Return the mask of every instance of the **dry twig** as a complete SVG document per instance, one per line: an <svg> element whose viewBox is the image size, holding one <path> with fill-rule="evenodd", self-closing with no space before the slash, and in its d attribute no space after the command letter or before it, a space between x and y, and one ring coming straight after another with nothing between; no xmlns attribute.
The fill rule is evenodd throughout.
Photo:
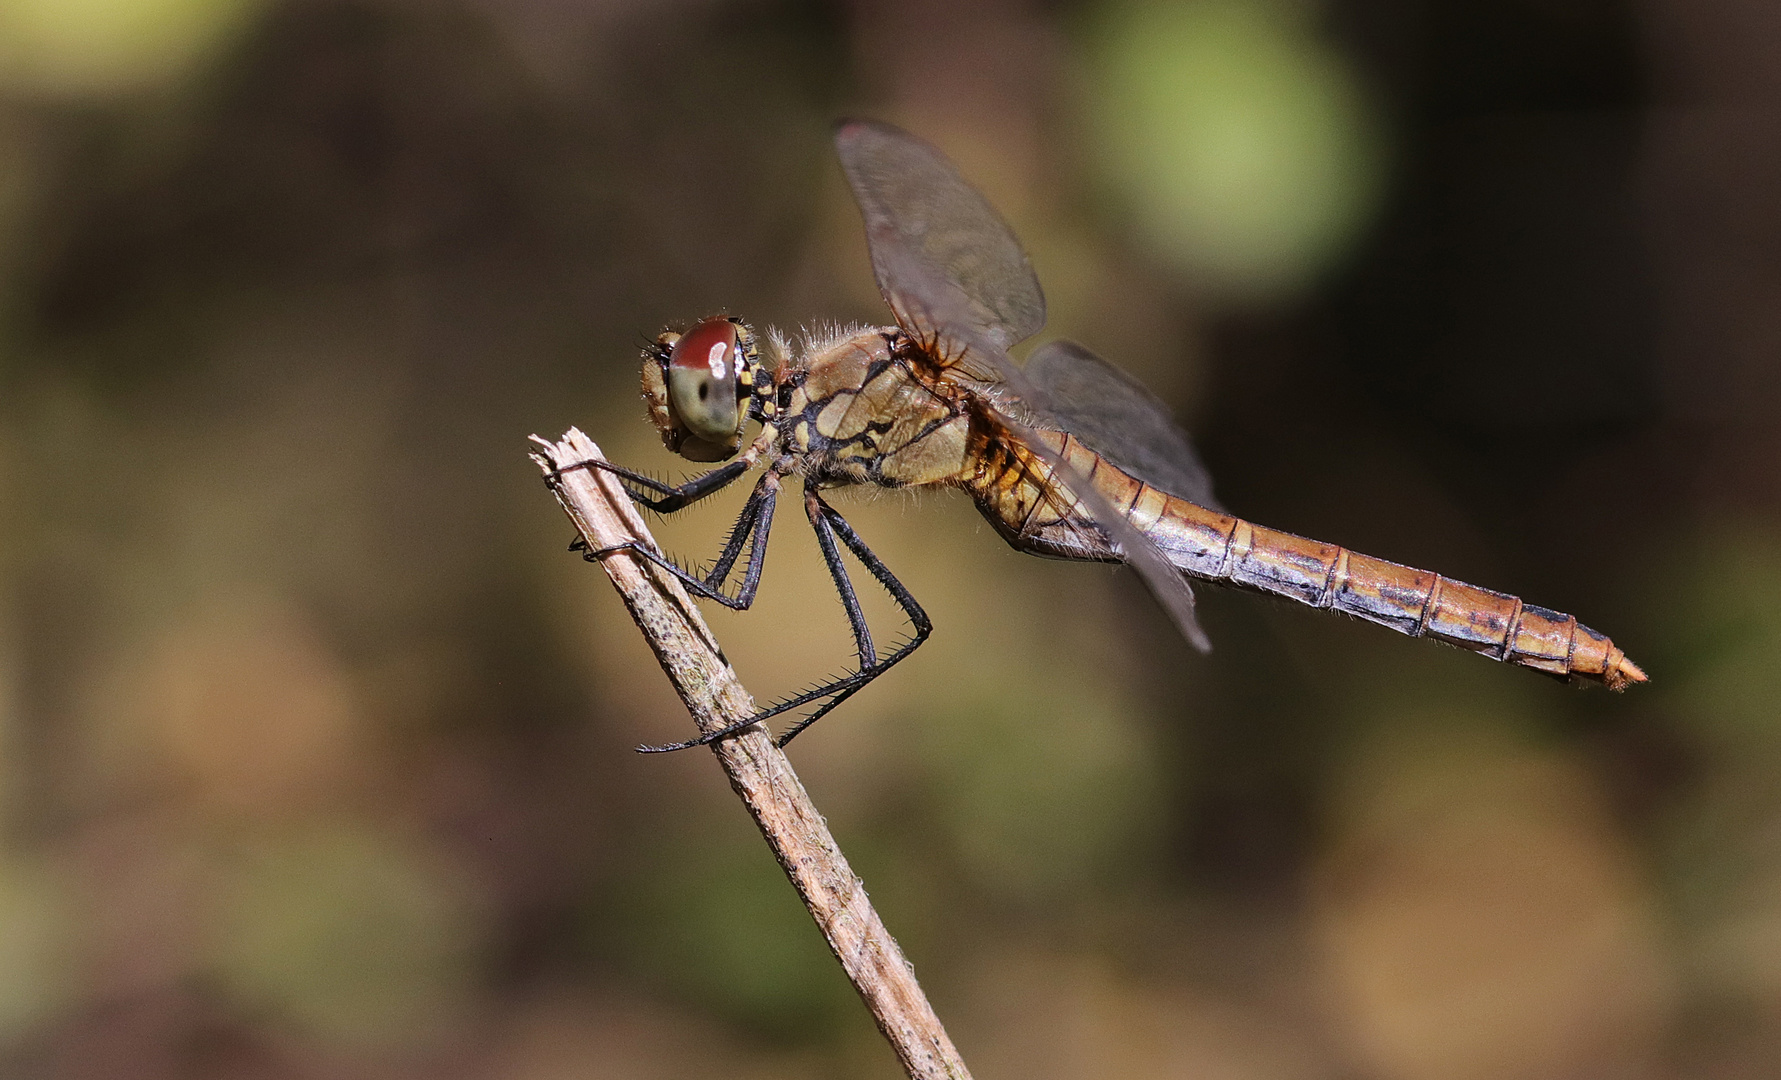
<svg viewBox="0 0 1781 1080"><path fill-rule="evenodd" d="M969 1080L969 1074L903 957L786 759L761 724L711 747L831 948L912 1080ZM753 702L728 665L704 621L675 578L646 561L623 553L602 560L608 573L702 733L717 730L753 714ZM604 457L583 433L571 428L559 444L532 437L541 450L531 455L552 482L560 503L592 549L607 549L634 538L654 548L654 541L619 482L609 473L589 468L559 474L560 467Z"/></svg>

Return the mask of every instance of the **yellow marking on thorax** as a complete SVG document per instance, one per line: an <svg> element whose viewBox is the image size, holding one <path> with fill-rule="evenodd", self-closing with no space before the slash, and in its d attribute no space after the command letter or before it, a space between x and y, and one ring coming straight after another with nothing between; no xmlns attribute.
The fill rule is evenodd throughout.
<svg viewBox="0 0 1781 1080"><path fill-rule="evenodd" d="M843 391L836 393L828 403L818 412L815 423L817 431L825 437L835 439L846 439L852 432L842 433L841 425L857 399L854 394Z"/></svg>
<svg viewBox="0 0 1781 1080"><path fill-rule="evenodd" d="M904 395L906 391L919 385L910 373L898 364L893 363L880 372L860 389L858 400L866 414L876 417L882 416L898 403L898 398Z"/></svg>

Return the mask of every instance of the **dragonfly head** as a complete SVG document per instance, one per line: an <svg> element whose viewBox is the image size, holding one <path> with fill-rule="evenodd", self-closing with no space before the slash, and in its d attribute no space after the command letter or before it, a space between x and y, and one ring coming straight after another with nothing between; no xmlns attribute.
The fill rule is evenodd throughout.
<svg viewBox="0 0 1781 1080"><path fill-rule="evenodd" d="M748 417L747 401L758 391L759 357L752 330L737 317L714 317L703 320L685 332L665 331L644 352L642 371L643 392L651 418L669 449L692 461L717 462L736 455Z"/></svg>

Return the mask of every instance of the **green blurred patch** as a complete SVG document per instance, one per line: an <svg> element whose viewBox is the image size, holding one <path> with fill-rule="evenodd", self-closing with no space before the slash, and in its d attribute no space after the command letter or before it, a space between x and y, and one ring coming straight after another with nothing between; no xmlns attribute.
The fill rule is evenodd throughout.
<svg viewBox="0 0 1781 1080"><path fill-rule="evenodd" d="M1697 549L1692 570L1679 576L1679 588L1654 591L1669 649L1653 665L1653 685L1698 753L1688 796L1667 816L1664 843L1674 901L1697 950L1698 973L1708 983L1781 1001L1781 979L1772 974L1781 960L1781 870L1776 867L1777 836L1781 836L1781 794L1773 780L1781 766L1781 565L1781 542L1770 528L1749 526L1724 529Z"/></svg>
<svg viewBox="0 0 1781 1080"><path fill-rule="evenodd" d="M46 865L12 855L0 860L0 1042L13 1040L73 1001L73 965L75 931L71 914L73 896L67 884Z"/></svg>
<svg viewBox="0 0 1781 1080"><path fill-rule="evenodd" d="M1121 877L1123 869L1147 863L1146 850L1157 839L1163 781L1161 759L1147 729L1122 703L1104 698L1061 694L1035 701L984 700L951 713L936 713L922 723L922 747L932 788L925 800L973 883L995 894L1028 899L1092 892Z"/></svg>
<svg viewBox="0 0 1781 1080"><path fill-rule="evenodd" d="M1673 631L1673 676L1677 681L1671 691L1687 702L1693 726L1722 744L1762 744L1781 752L1781 683L1775 676L1781 668L1781 542L1764 530L1729 531L1701 550L1693 573L1687 576L1686 593L1668 621Z"/></svg>
<svg viewBox="0 0 1781 1080"><path fill-rule="evenodd" d="M1382 154L1377 128L1346 62L1313 34L1305 4L1284 0L1202 0L1173 4L1137 0L1118 0L1101 11L1093 35L1085 107L1105 184L1129 210L1136 235L1155 255L1189 273L1212 293L1236 300L1267 300L1295 290L1340 256L1366 222L1379 196Z"/></svg>
<svg viewBox="0 0 1781 1080"><path fill-rule="evenodd" d="M758 837L724 829L717 833L681 835L654 849L599 910L590 929L600 948L669 991L725 1016L755 1034L802 1043L832 1033L843 1018L854 1018L859 1009L857 998L786 877Z"/></svg>
<svg viewBox="0 0 1781 1080"><path fill-rule="evenodd" d="M51 93L84 95L126 92L177 78L263 9L263 0L0 0L0 83Z"/></svg>
<svg viewBox="0 0 1781 1080"><path fill-rule="evenodd" d="M242 844L225 870L207 967L224 992L327 1041L365 1045L407 1045L438 1034L461 1009L469 992L476 932L465 889L435 858L387 834L354 825L317 827L294 835L259 837Z"/></svg>

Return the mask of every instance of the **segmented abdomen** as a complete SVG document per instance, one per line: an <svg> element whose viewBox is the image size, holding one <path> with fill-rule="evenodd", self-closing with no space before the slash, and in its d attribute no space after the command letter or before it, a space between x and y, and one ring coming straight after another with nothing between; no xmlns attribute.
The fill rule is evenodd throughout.
<svg viewBox="0 0 1781 1080"><path fill-rule="evenodd" d="M1567 614L1524 603L1521 599L1288 533L1267 529L1167 494L1124 473L1069 436L1041 433L1079 472L1157 544L1173 564L1191 576L1256 589L1312 606L1338 611L1412 636L1431 638L1553 676L1597 682L1616 690L1647 680L1643 671L1606 637ZM1017 548L1064 558L1101 559L1115 557L1104 535L1075 500L1047 497L1051 468L1029 453L1018 453L1001 468L970 486L981 508Z"/></svg>

